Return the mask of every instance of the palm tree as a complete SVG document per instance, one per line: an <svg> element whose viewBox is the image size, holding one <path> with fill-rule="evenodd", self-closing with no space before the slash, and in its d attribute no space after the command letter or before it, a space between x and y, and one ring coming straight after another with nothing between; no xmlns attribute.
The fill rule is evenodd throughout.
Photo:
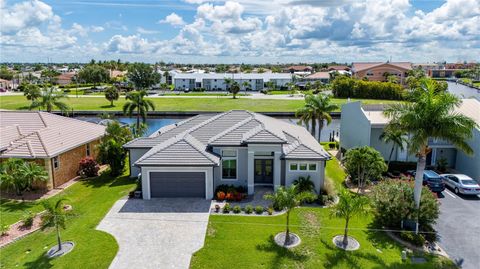
<svg viewBox="0 0 480 269"><path fill-rule="evenodd" d="M401 131L401 130L396 129L386 128L382 133L379 138L385 142L386 143L392 143L392 147L389 156L387 164L387 169L389 168L389 164L390 164L393 153L396 147L402 151L405 150L405 144L409 142L406 136L406 133Z"/></svg>
<svg viewBox="0 0 480 269"><path fill-rule="evenodd" d="M291 244L290 236L289 221L290 213L292 209L298 206L304 201L313 197L314 197L314 194L310 192L304 192L298 193L296 185L293 185L287 188L282 186L277 189L273 194L265 194L264 199L272 201L278 208L282 210L286 210L286 232L284 244L285 246Z"/></svg>
<svg viewBox="0 0 480 269"><path fill-rule="evenodd" d="M348 244L348 230L349 222L351 218L357 215L365 214L367 210L367 206L369 202L368 198L362 195L358 195L353 194L346 190L343 190L339 195L339 200L337 204L333 206L330 212L330 217L345 218L345 225L344 232L343 243L344 249Z"/></svg>
<svg viewBox="0 0 480 269"><path fill-rule="evenodd" d="M0 170L0 186L9 189L14 189L16 194L19 196L26 190L30 188L33 182L38 181L48 181L48 174L43 167L33 162L28 162L21 159L11 158L2 163Z"/></svg>
<svg viewBox="0 0 480 269"><path fill-rule="evenodd" d="M142 90L143 91L136 91L128 93L126 97L127 102L124 104L123 109L124 114L127 114L130 118L134 111L136 111L136 129L139 130L140 128L140 116L142 119L143 123L145 123L147 115L147 113L151 108L152 112L155 108L153 101L143 98L148 95L146 91Z"/></svg>
<svg viewBox="0 0 480 269"><path fill-rule="evenodd" d="M240 86L238 82L234 81L231 86L229 91L232 93L233 97L233 99L236 99L236 96L240 90Z"/></svg>
<svg viewBox="0 0 480 269"><path fill-rule="evenodd" d="M293 181L293 185L297 186L296 187L297 192L309 192L313 191L315 187L314 183L310 180L310 175L309 175L306 177L300 176L299 178Z"/></svg>
<svg viewBox="0 0 480 269"><path fill-rule="evenodd" d="M55 107L62 111L67 111L69 108L67 104L61 101L64 98L68 98L68 97L65 93L60 91L53 87L49 87L51 88L43 89L41 92L39 97L35 100L33 100L32 105L31 103L30 109L38 108L42 108L47 110L47 112L51 112L53 109Z"/></svg>
<svg viewBox="0 0 480 269"><path fill-rule="evenodd" d="M232 84L233 84L234 80L230 78L226 78L225 76L224 81L225 86L226 84L226 90L229 91Z"/></svg>
<svg viewBox="0 0 480 269"><path fill-rule="evenodd" d="M339 108L337 105L331 103L331 98L327 95L317 94L319 95L305 95L305 106L296 111L296 117L300 117L299 125L307 121L311 121L312 126L311 133L315 137L317 122L319 127L318 142L321 138L321 132L324 126L325 122L329 125L332 119L329 113Z"/></svg>
<svg viewBox="0 0 480 269"><path fill-rule="evenodd" d="M47 228L51 227L55 227L57 237L58 251L62 250L62 245L60 235L60 228L65 229L66 227L67 213L64 209L63 204L66 199L64 198L58 200L54 203L49 200L43 200L42 205L46 211L41 215L41 227L40 225L41 230L45 230Z"/></svg>
<svg viewBox="0 0 480 269"><path fill-rule="evenodd" d="M247 88L251 87L251 85L248 81L244 81L242 84L242 86L245 90L245 95L247 92Z"/></svg>
<svg viewBox="0 0 480 269"><path fill-rule="evenodd" d="M472 154L473 151L466 141L472 136L472 131L477 125L473 119L453 111L461 104L461 100L452 94L445 92L439 92L435 91L435 83L430 79L422 79L420 82L420 87L412 92L412 97L416 102L400 103L393 104L383 112L390 120L387 128L399 130L410 134L409 141L409 149L412 154L416 154L417 158L417 164L414 189L414 197L416 208L419 210L424 169L426 165L426 157L431 150L428 146L429 137L448 141L467 154Z"/></svg>

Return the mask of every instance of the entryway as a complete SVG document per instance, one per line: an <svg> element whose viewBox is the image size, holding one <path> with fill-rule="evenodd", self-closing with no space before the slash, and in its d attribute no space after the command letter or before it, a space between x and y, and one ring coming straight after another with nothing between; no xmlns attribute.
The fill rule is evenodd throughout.
<svg viewBox="0 0 480 269"><path fill-rule="evenodd" d="M273 159L255 159L254 162L255 168L254 179L254 183L257 184L273 185Z"/></svg>

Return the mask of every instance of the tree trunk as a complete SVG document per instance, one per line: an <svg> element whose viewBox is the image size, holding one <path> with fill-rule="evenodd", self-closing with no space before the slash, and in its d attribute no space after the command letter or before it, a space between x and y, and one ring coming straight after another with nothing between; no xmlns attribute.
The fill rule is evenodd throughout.
<svg viewBox="0 0 480 269"><path fill-rule="evenodd" d="M311 133L313 137L316 137L316 122L317 124L315 117L312 117L311 122L312 122L312 126Z"/></svg>
<svg viewBox="0 0 480 269"><path fill-rule="evenodd" d="M113 104L113 99L109 101L111 102L111 107L115 106Z"/></svg>
<svg viewBox="0 0 480 269"><path fill-rule="evenodd" d="M287 213L287 217L286 215L287 220L286 225L286 233L285 238L284 245L289 245L290 243L290 239L289 222L289 216L290 212L288 210Z"/></svg>
<svg viewBox="0 0 480 269"><path fill-rule="evenodd" d="M140 108L138 108L137 111L136 127L136 132L138 131L140 123Z"/></svg>
<svg viewBox="0 0 480 269"><path fill-rule="evenodd" d="M321 134L324 124L324 120L322 119L318 119L318 141L321 142Z"/></svg>
<svg viewBox="0 0 480 269"><path fill-rule="evenodd" d="M414 198L416 209L419 209L420 206L421 192L423 184L423 174L425 169L426 163L426 156L425 152L421 152L418 156L416 171L415 179L414 192Z"/></svg>
<svg viewBox="0 0 480 269"><path fill-rule="evenodd" d="M392 156L393 152L394 152L395 146L392 146L391 152L390 152L387 164L387 171L388 171Z"/></svg>
<svg viewBox="0 0 480 269"><path fill-rule="evenodd" d="M60 235L58 224L55 225L56 227L57 240L58 246L58 250L59 252L62 248L62 245Z"/></svg>
<svg viewBox="0 0 480 269"><path fill-rule="evenodd" d="M344 233L343 242L342 242L344 247L346 247L348 244L348 231L349 219L347 216L346 221L346 223Z"/></svg>

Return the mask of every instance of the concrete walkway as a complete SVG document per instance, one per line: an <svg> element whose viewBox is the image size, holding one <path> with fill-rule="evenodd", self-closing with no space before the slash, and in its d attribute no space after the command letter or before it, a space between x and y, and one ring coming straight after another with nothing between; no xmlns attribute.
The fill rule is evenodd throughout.
<svg viewBox="0 0 480 269"><path fill-rule="evenodd" d="M209 216L210 200L191 198L171 198L146 200L130 199L125 199L118 200L96 229L107 232L113 235L119 244L119 251L109 267L113 269L128 268L189 268L191 255L198 250L203 247Z"/></svg>

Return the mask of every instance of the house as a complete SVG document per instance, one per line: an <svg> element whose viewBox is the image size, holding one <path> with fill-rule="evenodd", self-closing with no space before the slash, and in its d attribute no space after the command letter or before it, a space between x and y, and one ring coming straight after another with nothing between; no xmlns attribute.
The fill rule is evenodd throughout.
<svg viewBox="0 0 480 269"><path fill-rule="evenodd" d="M352 64L352 72L354 77L358 79L366 78L370 81L387 81L388 77L392 75L397 77L400 84L405 84L405 80L408 75L407 72L412 70L412 64L409 62L358 62Z"/></svg>
<svg viewBox="0 0 480 269"><path fill-rule="evenodd" d="M14 87L14 83L10 80L0 79L0 88L7 90L15 88Z"/></svg>
<svg viewBox="0 0 480 269"><path fill-rule="evenodd" d="M350 71L350 67L345 65L331 65L333 66L328 66L328 71Z"/></svg>
<svg viewBox="0 0 480 269"><path fill-rule="evenodd" d="M313 67L309 66L301 65L292 65L294 66L290 66L284 69L283 72L300 75L308 75L312 73L313 71Z"/></svg>
<svg viewBox="0 0 480 269"><path fill-rule="evenodd" d="M43 166L48 173L49 177L48 182L41 188L51 189L59 186L77 176L80 160L87 156L91 156L96 159L97 153L96 146L105 132L106 127L96 124L39 111L32 112L14 111L0 111L0 160L8 158L17 158L31 160Z"/></svg>
<svg viewBox="0 0 480 269"><path fill-rule="evenodd" d="M320 71L322 72L317 72L313 74L307 76L303 79L307 82L311 82L319 81L325 84L329 83L330 79L330 72Z"/></svg>
<svg viewBox="0 0 480 269"><path fill-rule="evenodd" d="M379 138L384 128L390 120L383 115L383 106L379 105L362 106L360 102L352 102L342 105L340 132L340 139L341 147L347 150L355 147L366 146L371 146L380 152L386 160L388 158L393 144L386 144ZM472 130L472 137L468 143L474 150L474 156L469 156L464 153L448 142L430 138L428 146L432 149L431 153L427 155L427 166L435 166L440 159L445 159L450 167L480 181L480 129L478 128ZM462 105L455 111L474 119L480 126L480 101L473 99L462 99ZM395 149L391 159L394 161L400 161L417 162L416 156L410 154L406 151Z"/></svg>
<svg viewBox="0 0 480 269"><path fill-rule="evenodd" d="M66 85L71 84L76 74L72 72L68 73L63 73L56 77L57 84L62 85Z"/></svg>
<svg viewBox="0 0 480 269"><path fill-rule="evenodd" d="M246 82L250 85L245 89L252 91L260 91L265 88L267 82L274 82L278 88L286 87L286 84L292 81L292 75L287 73L208 73L187 73L169 72L172 76L174 86L176 90L183 90L187 89L192 90L198 88L203 88L208 91L226 91L228 86L225 82L225 78L229 78L236 82L241 86L241 90L245 90L243 83Z"/></svg>
<svg viewBox="0 0 480 269"><path fill-rule="evenodd" d="M224 184L230 184L247 187L249 194L253 194L257 186L270 186L275 189L283 185L289 186L300 176L309 176L315 185L315 189L318 193L323 185L325 164L330 156L308 131L303 127L256 113L242 110L234 110L223 113L213 114L201 114L177 123L163 127L149 137L138 138L124 145L130 154L130 176L135 177L141 172L142 191L144 200L159 197L198 197L213 198L215 187Z"/></svg>

